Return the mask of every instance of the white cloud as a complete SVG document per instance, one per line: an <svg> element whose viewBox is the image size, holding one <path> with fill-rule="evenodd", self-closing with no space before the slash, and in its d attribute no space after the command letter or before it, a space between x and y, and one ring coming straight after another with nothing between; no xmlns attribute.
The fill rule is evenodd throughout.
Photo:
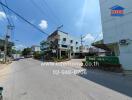
<svg viewBox="0 0 132 100"><path fill-rule="evenodd" d="M90 35L92 34L87 34L84 39L86 42L93 42L95 40L94 36Z"/></svg>
<svg viewBox="0 0 132 100"><path fill-rule="evenodd" d="M2 20L6 18L6 14L4 12L0 11L0 20Z"/></svg>
<svg viewBox="0 0 132 100"><path fill-rule="evenodd" d="M46 20L41 20L41 23L40 21L39 27L43 30L47 29L48 28L48 24Z"/></svg>

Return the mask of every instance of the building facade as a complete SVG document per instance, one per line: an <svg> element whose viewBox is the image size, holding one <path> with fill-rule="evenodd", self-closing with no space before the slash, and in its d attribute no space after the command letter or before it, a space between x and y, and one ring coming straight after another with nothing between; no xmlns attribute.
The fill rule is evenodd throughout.
<svg viewBox="0 0 132 100"><path fill-rule="evenodd" d="M67 56L71 58L75 55L73 54L80 52L79 48L80 46L80 40L76 38L65 32L63 32L58 30L54 32L49 36L48 35L47 41L42 41L41 44L41 50L45 51L48 50L49 50L49 45L51 46L52 50L52 52L57 54L60 59L62 56Z"/></svg>
<svg viewBox="0 0 132 100"><path fill-rule="evenodd" d="M100 0L100 8L101 12L102 26L104 42L105 44L109 44L109 45L113 44L113 50L117 55L119 58L123 68L126 72L128 71L132 71L132 60L131 62L132 56L132 8L131 3L132 5L132 0Z"/></svg>
<svg viewBox="0 0 132 100"><path fill-rule="evenodd" d="M40 51L40 46L36 45L33 45L31 48L33 53L34 52L40 52L41 50Z"/></svg>

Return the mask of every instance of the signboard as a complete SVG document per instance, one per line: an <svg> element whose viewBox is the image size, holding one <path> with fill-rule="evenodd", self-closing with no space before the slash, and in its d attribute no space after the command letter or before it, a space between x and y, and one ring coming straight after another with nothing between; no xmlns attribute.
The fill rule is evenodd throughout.
<svg viewBox="0 0 132 100"><path fill-rule="evenodd" d="M111 10L111 16L120 16L118 17L124 16L124 8L118 5L114 6L110 8Z"/></svg>

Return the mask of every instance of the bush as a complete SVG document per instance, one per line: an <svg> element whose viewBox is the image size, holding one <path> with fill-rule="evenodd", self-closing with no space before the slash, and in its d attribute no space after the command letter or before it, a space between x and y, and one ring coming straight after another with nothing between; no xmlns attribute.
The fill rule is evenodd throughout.
<svg viewBox="0 0 132 100"><path fill-rule="evenodd" d="M39 52L34 52L33 55L34 59L41 59L41 53Z"/></svg>

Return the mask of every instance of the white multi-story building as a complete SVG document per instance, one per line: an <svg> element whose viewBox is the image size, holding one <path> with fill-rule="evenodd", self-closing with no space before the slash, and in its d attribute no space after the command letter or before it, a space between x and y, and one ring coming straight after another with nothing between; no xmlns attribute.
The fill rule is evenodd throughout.
<svg viewBox="0 0 132 100"><path fill-rule="evenodd" d="M40 52L41 50L40 51L40 46L36 45L33 45L31 48L33 53L34 52Z"/></svg>
<svg viewBox="0 0 132 100"><path fill-rule="evenodd" d="M55 54L56 52L58 56L61 57L62 55L66 55L68 54L71 58L75 53L79 53L80 51L79 46L80 48L80 41L82 41L78 39L65 32L57 30L58 31L53 32L50 36L49 35L47 39L48 43L52 43L52 45L53 45L55 49L52 49L52 50ZM43 50L47 50L48 44L47 46L44 42L46 41L42 41L41 44L41 49Z"/></svg>
<svg viewBox="0 0 132 100"><path fill-rule="evenodd" d="M132 0L100 0L100 7L101 11L102 25L103 33L104 43L109 45L113 44L113 51L119 56L120 62L122 65L123 69L127 72L132 71L132 63L131 58L132 60ZM114 13L116 15L111 15Z"/></svg>

